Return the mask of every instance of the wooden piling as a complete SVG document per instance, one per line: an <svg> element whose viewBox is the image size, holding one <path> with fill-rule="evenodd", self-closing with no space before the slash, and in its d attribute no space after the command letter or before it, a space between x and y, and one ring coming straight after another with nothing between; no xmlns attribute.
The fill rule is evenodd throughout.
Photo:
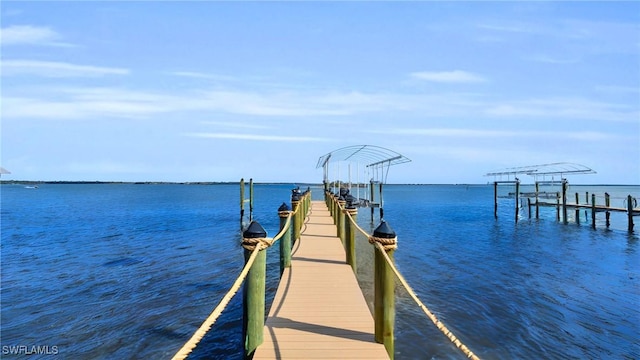
<svg viewBox="0 0 640 360"><path fill-rule="evenodd" d="M393 359L394 339L395 309L395 292L394 275L380 251L376 249L375 256L374 292L375 324L375 338L378 343L383 343L391 359ZM392 261L394 250L391 250L386 253Z"/></svg>
<svg viewBox="0 0 640 360"><path fill-rule="evenodd" d="M633 215L633 211L634 205L633 203L634 199L631 195L627 195L627 204L628 224L628 232L632 232L634 228Z"/></svg>
<svg viewBox="0 0 640 360"><path fill-rule="evenodd" d="M606 218L606 227L609 228L610 226L610 211L607 209L605 214ZM608 209L610 206L610 196L609 194L605 192L605 205Z"/></svg>
<svg viewBox="0 0 640 360"><path fill-rule="evenodd" d="M346 261L352 268L355 274L357 269L356 266L355 238L355 227L349 219L345 217L345 245ZM347 207L345 210L351 217L355 222L357 218L358 209L354 207Z"/></svg>
<svg viewBox="0 0 640 360"><path fill-rule="evenodd" d="M577 206L576 206L575 211L575 215L576 223L580 224L580 208ZM580 205L579 204L579 193L577 192L575 193L575 197L576 205Z"/></svg>
<svg viewBox="0 0 640 360"><path fill-rule="evenodd" d="M374 221L374 206L373 208L374 201L374 197L375 193L374 188L374 183L372 179L370 182L370 201L371 219L371 223L375 222Z"/></svg>
<svg viewBox="0 0 640 360"><path fill-rule="evenodd" d="M292 197L291 203L291 207L294 214L292 219L293 233L293 237L292 242L294 242L299 238L300 234L302 213L301 208L299 211L298 208L300 205L300 201L296 198Z"/></svg>
<svg viewBox="0 0 640 360"><path fill-rule="evenodd" d="M520 186L520 182L516 177L515 188L515 220L516 224L518 222L519 214L519 200Z"/></svg>
<svg viewBox="0 0 640 360"><path fill-rule="evenodd" d="M391 268L380 249L376 246L374 258L374 309L375 331L375 340L379 343L384 344L390 359L394 359L394 337L395 315L395 276ZM392 262L397 241L395 232L390 228L386 222L382 220L379 226L374 230L372 240L375 242L386 243L388 242L394 244L390 246L383 245L384 250Z"/></svg>
<svg viewBox="0 0 640 360"><path fill-rule="evenodd" d="M243 296L243 328L245 352L245 358L250 359L257 348L263 341L263 333L265 317L265 291L266 269L266 248L258 251L259 252L245 280ZM267 234L261 226L256 222L252 222L243 234L243 241L245 264L249 259L253 250L251 246L245 247L247 243L252 243L244 239L254 239L265 238ZM253 246L262 246L259 242Z"/></svg>
<svg viewBox="0 0 640 360"><path fill-rule="evenodd" d="M292 248L291 235L292 231L291 230L292 226L291 222L280 240L280 276L283 273L285 268L289 268L291 265L291 252ZM289 208L284 202L278 210L278 215L280 219L280 231L282 231L286 223L290 213Z"/></svg>
<svg viewBox="0 0 640 360"><path fill-rule="evenodd" d="M560 192L556 192L556 217L557 221L560 221Z"/></svg>
<svg viewBox="0 0 640 360"><path fill-rule="evenodd" d="M536 180L535 185L535 196L536 214L536 219L539 219L539 199L538 195L539 191L539 184Z"/></svg>
<svg viewBox="0 0 640 360"><path fill-rule="evenodd" d="M254 204L254 191L253 180L254 179L250 178L249 183L249 194L250 192L249 201L249 206L250 210L249 219L250 222L253 221L252 214L253 214Z"/></svg>
<svg viewBox="0 0 640 360"><path fill-rule="evenodd" d="M562 202L563 222L566 224L568 222L567 209L567 188L568 183L566 179L562 179Z"/></svg>
<svg viewBox="0 0 640 360"><path fill-rule="evenodd" d="M344 246L345 243L345 215L344 210L346 202L345 200L340 200L340 198L337 202L337 227L336 234L337 232L337 236L342 242Z"/></svg>
<svg viewBox="0 0 640 360"><path fill-rule="evenodd" d="M591 212L592 222L592 228L595 229L596 227L596 195L594 194L592 194Z"/></svg>
<svg viewBox="0 0 640 360"><path fill-rule="evenodd" d="M498 198L497 194L498 190L498 182L496 181L494 181L494 218L498 219Z"/></svg>
<svg viewBox="0 0 640 360"><path fill-rule="evenodd" d="M241 178L240 181L240 228L242 231L243 225L244 210L244 206L245 198L244 200L245 185L244 178Z"/></svg>
<svg viewBox="0 0 640 360"><path fill-rule="evenodd" d="M379 213L380 219L382 219L384 218L383 199L383 184L384 183L380 182L379 187Z"/></svg>

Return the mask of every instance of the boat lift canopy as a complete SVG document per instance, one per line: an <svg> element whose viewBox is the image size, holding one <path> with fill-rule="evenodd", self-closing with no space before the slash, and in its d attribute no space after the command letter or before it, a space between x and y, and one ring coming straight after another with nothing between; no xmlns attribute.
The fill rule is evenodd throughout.
<svg viewBox="0 0 640 360"><path fill-rule="evenodd" d="M507 168L487 173L485 176L490 176L499 177L505 176L509 177L513 175L515 177L518 175L523 174L533 176L537 181L539 177L554 176L559 175L561 179L564 175L571 174L594 174L597 172L588 167L580 164L564 162L560 162L558 163L554 163L519 167Z"/></svg>
<svg viewBox="0 0 640 360"><path fill-rule="evenodd" d="M316 168L324 168L324 174L323 180L327 183L329 176L329 162L338 162L363 163L367 169L371 170L375 177L379 172L378 179L381 183L386 183L389 167L395 165L412 161L397 152L382 147L370 145L355 145L338 149L321 156L318 160Z"/></svg>

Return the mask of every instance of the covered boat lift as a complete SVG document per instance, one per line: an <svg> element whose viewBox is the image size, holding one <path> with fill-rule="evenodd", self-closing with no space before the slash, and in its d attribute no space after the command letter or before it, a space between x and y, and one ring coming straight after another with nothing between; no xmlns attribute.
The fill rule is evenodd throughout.
<svg viewBox="0 0 640 360"><path fill-rule="evenodd" d="M326 190L332 187L334 193L340 195L340 189L347 189L342 191L344 195L350 193L354 184L356 188L355 202L351 205L371 207L372 218L373 222L373 207L380 207L380 217L383 218L383 204L382 187L387 181L389 170L391 166L410 162L411 160L401 154L389 149L372 145L354 145L332 151L322 156L318 160L316 168L323 168L323 182ZM334 180L330 180L331 174L330 164L338 165L333 170ZM360 197L360 187L365 188L364 199ZM346 181L340 177L345 175L345 171L340 167L346 164ZM360 175L370 181L361 183ZM375 185L379 185L377 195ZM355 170L355 183L352 176Z"/></svg>
<svg viewBox="0 0 640 360"><path fill-rule="evenodd" d="M528 175L534 177L535 185L535 192L523 194L527 197L534 197L536 206L536 218L538 218L538 202L540 195L547 196L547 193L540 193L539 188L540 185L551 185L560 183L562 187L562 203L565 214L564 218L566 219L566 210L567 204L566 193L568 182L564 175L589 174L594 174L597 172L586 166L580 164L565 162L554 163L517 167L507 168L500 170L489 172L485 176L494 176L494 217L497 218L497 212L498 184L515 184L515 218L517 223L519 215L519 210L520 182L519 175ZM561 180L556 180L557 175ZM507 180L502 179L506 176ZM514 180L511 180L512 175ZM548 180L549 176L552 179Z"/></svg>

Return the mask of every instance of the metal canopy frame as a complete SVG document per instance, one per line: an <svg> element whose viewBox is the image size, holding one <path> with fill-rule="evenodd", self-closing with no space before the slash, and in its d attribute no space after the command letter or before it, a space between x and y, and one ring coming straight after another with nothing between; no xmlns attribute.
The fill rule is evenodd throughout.
<svg viewBox="0 0 640 360"><path fill-rule="evenodd" d="M412 161L401 154L389 149L372 145L354 145L335 150L324 155L319 158L317 164L316 168L324 168L324 182L328 181L329 173L329 163L334 162L365 163L365 167L376 173L380 171L380 182L385 183L390 166ZM386 172L384 171L386 165Z"/></svg>
<svg viewBox="0 0 640 360"><path fill-rule="evenodd" d="M594 174L597 172L586 166L580 164L565 162L557 162L559 163L554 163L519 167L507 168L500 170L487 173L485 176L492 176L496 177L509 176L513 175L514 177L518 175L523 174L532 176L536 179L541 176L543 177L548 176L560 175L561 179L564 175L571 174L573 175L578 174Z"/></svg>

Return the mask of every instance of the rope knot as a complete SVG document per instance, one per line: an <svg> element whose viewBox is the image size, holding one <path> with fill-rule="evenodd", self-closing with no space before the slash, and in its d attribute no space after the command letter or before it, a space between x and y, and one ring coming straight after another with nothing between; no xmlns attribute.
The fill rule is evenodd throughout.
<svg viewBox="0 0 640 360"><path fill-rule="evenodd" d="M241 244L241 246L245 249L249 251L253 251L254 250L256 246L260 246L260 250L266 249L272 245L271 239L267 238L243 238Z"/></svg>
<svg viewBox="0 0 640 360"><path fill-rule="evenodd" d="M280 211L279 210L278 215L280 218L284 218L288 217L291 212L292 211L287 210L285 211Z"/></svg>
<svg viewBox="0 0 640 360"><path fill-rule="evenodd" d="M388 251L397 249L397 237L389 238L380 238L382 237L369 236L369 243L373 244L376 243L380 243L383 247L385 251Z"/></svg>

